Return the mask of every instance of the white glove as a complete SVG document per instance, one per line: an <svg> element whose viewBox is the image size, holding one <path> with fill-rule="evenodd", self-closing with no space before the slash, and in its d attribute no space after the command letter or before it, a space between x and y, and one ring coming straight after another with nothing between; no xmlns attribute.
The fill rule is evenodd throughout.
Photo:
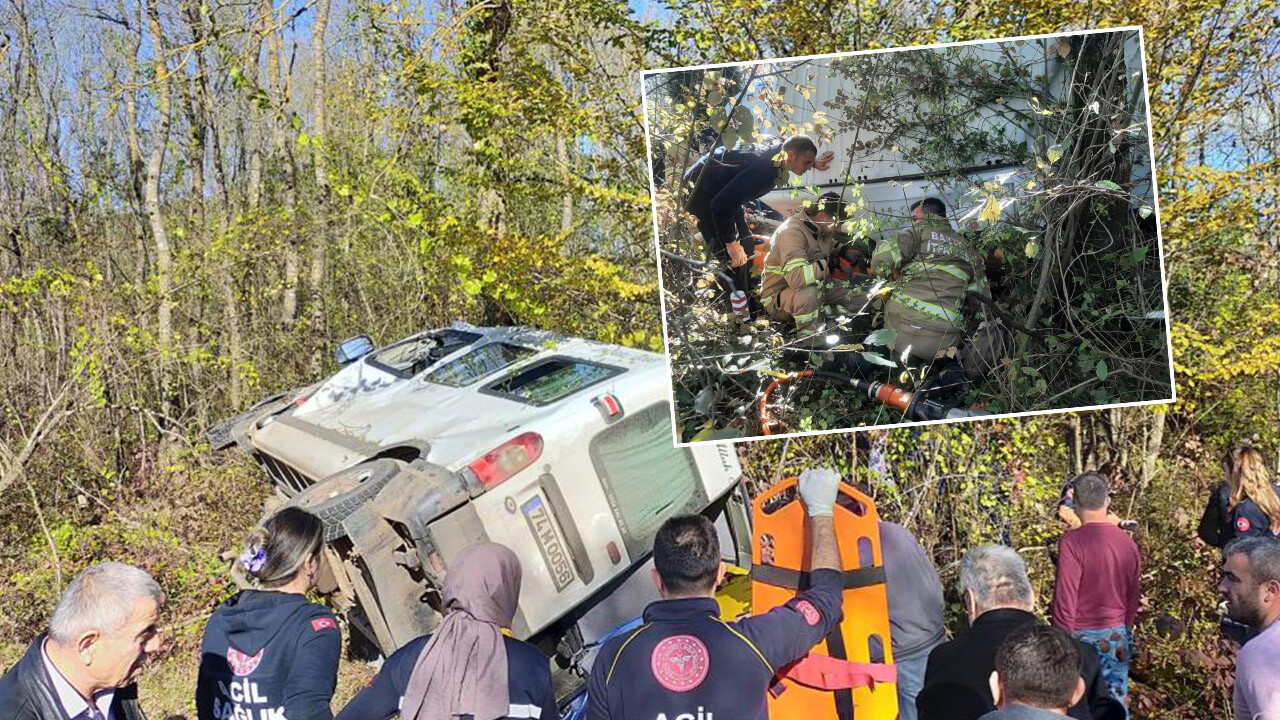
<svg viewBox="0 0 1280 720"><path fill-rule="evenodd" d="M807 469L800 474L798 482L798 491L808 515L812 517L833 516L833 507L837 497L840 480L840 474L829 468Z"/></svg>

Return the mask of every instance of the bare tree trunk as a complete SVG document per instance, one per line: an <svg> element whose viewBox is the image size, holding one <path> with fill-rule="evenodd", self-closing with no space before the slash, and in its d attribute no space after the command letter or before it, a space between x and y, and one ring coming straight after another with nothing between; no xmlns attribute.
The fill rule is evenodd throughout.
<svg viewBox="0 0 1280 720"><path fill-rule="evenodd" d="M1141 466L1140 479L1141 487L1145 489L1156 472L1159 455L1161 451L1167 413L1167 406L1161 405L1155 405L1150 408L1151 421L1146 438L1145 453Z"/></svg>
<svg viewBox="0 0 1280 720"><path fill-rule="evenodd" d="M153 77L156 95L156 118L152 134L152 145L147 162L144 200L157 253L157 290L159 297L158 324L158 345L160 353L161 403L162 423L172 416L170 407L172 388L170 364L173 360L173 332L172 323L173 301L171 295L172 269L172 253L162 213L159 187L171 120L171 100L169 84L169 72L165 59L166 43L163 37L156 0L147 0L146 8L150 33L153 39Z"/></svg>
<svg viewBox="0 0 1280 720"><path fill-rule="evenodd" d="M146 213L143 188L145 183L144 160L138 133L138 114L136 90L132 86L139 81L136 71L136 61L141 48L142 32L142 15L140 3L135 1L133 19L137 32L131 36L127 57L130 76L127 81L128 87L123 93L125 100L125 126L128 151L136 243L138 250L136 281L139 288L143 287L147 281L149 252L146 244L145 217ZM123 0L119 0L118 5L121 17L128 17Z"/></svg>
<svg viewBox="0 0 1280 720"><path fill-rule="evenodd" d="M205 227L205 213L204 192L205 188L204 169L206 130L202 109L198 107L186 77L181 74L174 80L179 87L184 113L187 119L190 131L187 159L191 176L191 200L194 211L193 216L200 231Z"/></svg>
<svg viewBox="0 0 1280 720"><path fill-rule="evenodd" d="M209 70L205 54L205 18L202 14L202 5L195 0L187 0L184 7L196 47L197 76L195 84L204 123L204 134L212 148L212 164L221 206L217 214L216 237L226 241L228 217L233 205L222 150L221 138L216 122L215 107L209 83ZM236 291L234 269L238 251L221 252L217 259L216 282L223 295L223 329L225 333L228 362L228 393L231 406L237 409L242 407L242 390L239 370L242 363L242 342L240 322L239 297ZM211 39L216 43L220 40L217 27L210 15Z"/></svg>
<svg viewBox="0 0 1280 720"><path fill-rule="evenodd" d="M1082 429L1082 421L1081 416L1077 414L1070 415L1069 426L1069 437L1072 450L1072 457L1075 475L1078 475L1083 472L1083 466L1085 450Z"/></svg>
<svg viewBox="0 0 1280 720"><path fill-rule="evenodd" d="M300 269L300 261L298 249L298 235L294 221L297 215L296 190L296 165L291 143L287 135L286 114L289 103L287 84L282 77L281 64L283 40L276 22L271 0L262 0L261 5L267 49L268 79L273 108L272 135L276 153L282 164L285 213L286 241L284 251L284 285L281 310L281 323L288 328L296 321L298 305L297 294Z"/></svg>
<svg viewBox="0 0 1280 720"><path fill-rule="evenodd" d="M326 326L326 310L324 300L324 284L329 238L329 194L327 162L327 71L325 37L331 0L318 0L312 28L312 51L314 70L314 93L313 98L314 136L312 142L313 167L316 186L315 221L310 255L311 329L314 345L322 347L327 337ZM318 374L321 369L322 352L312 352L311 373Z"/></svg>
<svg viewBox="0 0 1280 720"><path fill-rule="evenodd" d="M572 228L574 209L574 194L570 189L571 176L570 159L566 138L562 134L557 136L556 144L557 158L560 168L561 176L564 187L560 227L562 233L567 235ZM563 81L560 65L558 61L553 63L554 72L558 80Z"/></svg>

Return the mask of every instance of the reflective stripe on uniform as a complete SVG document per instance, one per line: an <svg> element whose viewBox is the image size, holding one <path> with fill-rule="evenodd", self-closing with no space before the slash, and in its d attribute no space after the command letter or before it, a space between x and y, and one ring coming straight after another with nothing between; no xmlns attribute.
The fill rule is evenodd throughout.
<svg viewBox="0 0 1280 720"><path fill-rule="evenodd" d="M874 263L874 255L879 255L883 252L888 253L892 259L892 263L895 267L901 262L902 258L900 247L896 238L889 238L882 241L881 242L873 256Z"/></svg>
<svg viewBox="0 0 1280 720"><path fill-rule="evenodd" d="M515 719L523 719L540 720L542 713L542 707L530 704L510 704L507 714L507 717Z"/></svg>
<svg viewBox="0 0 1280 720"><path fill-rule="evenodd" d="M783 268L782 274L787 274L796 269L803 268L805 284L810 285L816 284L815 276L812 264L806 258L797 258L788 262Z"/></svg>
<svg viewBox="0 0 1280 720"><path fill-rule="evenodd" d="M970 280L970 275L961 268L951 265L935 265L932 268L953 276L966 283Z"/></svg>
<svg viewBox="0 0 1280 720"><path fill-rule="evenodd" d="M761 298L761 304L763 308L768 308L772 303L775 297L774 295L770 295Z"/></svg>
<svg viewBox="0 0 1280 720"><path fill-rule="evenodd" d="M798 324L803 324L811 321L817 318L820 310L814 310L813 312L793 315L794 321Z"/></svg>
<svg viewBox="0 0 1280 720"><path fill-rule="evenodd" d="M948 310L940 306L926 302L902 293L895 293L893 298L904 305L924 314L949 322L954 325L959 326L962 322L962 318L957 312Z"/></svg>

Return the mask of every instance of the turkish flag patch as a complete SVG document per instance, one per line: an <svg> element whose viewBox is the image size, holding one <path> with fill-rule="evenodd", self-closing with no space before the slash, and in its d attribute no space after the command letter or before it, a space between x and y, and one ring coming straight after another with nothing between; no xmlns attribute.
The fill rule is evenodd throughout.
<svg viewBox="0 0 1280 720"><path fill-rule="evenodd" d="M320 618L311 619L311 625L314 631L320 631L326 629L337 629L336 621L330 617L324 617Z"/></svg>
<svg viewBox="0 0 1280 720"><path fill-rule="evenodd" d="M1252 527L1250 520L1247 517L1241 516L1236 518L1235 524L1236 530L1241 533L1250 531Z"/></svg>

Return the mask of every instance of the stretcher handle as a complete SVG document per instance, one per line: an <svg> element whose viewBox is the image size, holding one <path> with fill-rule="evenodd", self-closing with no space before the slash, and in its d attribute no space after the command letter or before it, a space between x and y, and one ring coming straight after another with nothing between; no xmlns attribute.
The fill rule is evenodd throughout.
<svg viewBox="0 0 1280 720"><path fill-rule="evenodd" d="M800 501L798 490L798 477L793 476L784 479L772 487L758 495L753 504L754 512L771 515L781 510L792 503ZM867 515L874 506L873 500L841 478L838 488L836 506L861 517Z"/></svg>

